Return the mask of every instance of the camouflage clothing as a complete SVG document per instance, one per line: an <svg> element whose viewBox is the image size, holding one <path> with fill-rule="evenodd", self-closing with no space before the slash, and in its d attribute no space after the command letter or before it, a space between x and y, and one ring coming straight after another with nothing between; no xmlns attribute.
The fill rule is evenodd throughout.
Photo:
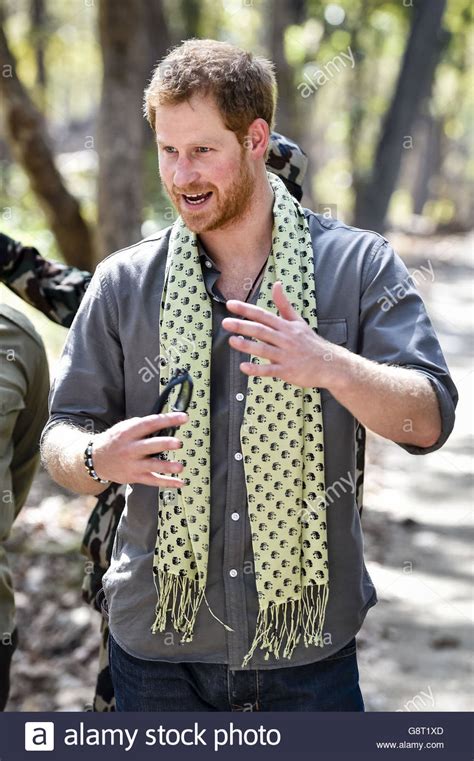
<svg viewBox="0 0 474 761"><path fill-rule="evenodd" d="M63 264L46 260L32 247L25 247L0 233L0 280L21 298L44 313L53 321L65 327L70 327L72 321L91 279L91 274Z"/></svg>
<svg viewBox="0 0 474 761"><path fill-rule="evenodd" d="M363 505L364 477L365 461L366 435L366 430L363 425L356 421L355 438L355 495L357 508L360 516L362 515Z"/></svg>
<svg viewBox="0 0 474 761"><path fill-rule="evenodd" d="M302 185L307 170L308 160L306 155L297 144L276 132L272 132L269 147L268 157L266 162L268 169L280 177L284 182L290 192L300 201L302 197Z"/></svg>
<svg viewBox="0 0 474 761"><path fill-rule="evenodd" d="M70 326L91 279L91 274L59 263L44 260L35 248L25 247L0 233L0 280L19 296L40 310L52 320L66 327ZM99 497L96 505L89 518L84 535L81 551L91 561L82 585L82 598L100 612L102 577L109 566L115 534L125 502L125 485L112 484ZM309 160L299 146L278 133L272 131L266 167L281 178L289 190L299 201L302 197L302 185ZM108 662L108 625L102 618L99 658L99 670L93 705L93 711L115 711L115 702ZM358 508L362 510L363 472L365 443L365 429L359 424L356 431L357 490L356 495Z"/></svg>
<svg viewBox="0 0 474 761"><path fill-rule="evenodd" d="M116 531L125 503L125 484L111 484L98 498L97 502L89 518L83 537L81 551L90 560L84 577L82 589L82 596L85 602L93 606L100 612L100 603L97 596L102 586L102 577L110 562L113 543Z"/></svg>
<svg viewBox="0 0 474 761"><path fill-rule="evenodd" d="M101 600L102 578L110 563L112 549L116 531L125 503L125 492L126 486L121 484L111 484L100 496L89 518L83 538L81 552L90 560L84 576L82 588L82 599L101 613ZM115 710L115 702L114 693L108 660L108 639L109 631L107 622L103 617L101 620L98 674L93 703L93 712L109 712Z"/></svg>

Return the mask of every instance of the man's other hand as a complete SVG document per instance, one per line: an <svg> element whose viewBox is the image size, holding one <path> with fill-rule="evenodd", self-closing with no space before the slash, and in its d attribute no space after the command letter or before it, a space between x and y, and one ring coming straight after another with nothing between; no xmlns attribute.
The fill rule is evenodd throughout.
<svg viewBox="0 0 474 761"><path fill-rule="evenodd" d="M184 466L181 462L164 460L150 456L182 447L182 442L176 437L161 437L155 434L162 429L179 426L188 421L187 413L169 413L132 418L118 423L102 433L96 435L93 440L93 457L94 467L99 477L118 483L137 483L156 487L179 488L185 484L181 478L170 476L181 472Z"/></svg>

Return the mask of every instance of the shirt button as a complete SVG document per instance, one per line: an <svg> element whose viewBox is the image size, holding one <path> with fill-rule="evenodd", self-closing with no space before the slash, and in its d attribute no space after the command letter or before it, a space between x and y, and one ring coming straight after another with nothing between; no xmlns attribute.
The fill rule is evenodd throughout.
<svg viewBox="0 0 474 761"><path fill-rule="evenodd" d="M235 578L238 574L237 570L236 569L232 569L229 571L229 575L233 578Z"/></svg>
<svg viewBox="0 0 474 761"><path fill-rule="evenodd" d="M212 263L210 261L206 260L205 262L205 266L209 268L213 267L212 266Z"/></svg>
<svg viewBox="0 0 474 761"><path fill-rule="evenodd" d="M238 401L242 401L244 398L244 394L242 393L238 393L236 394L236 398Z"/></svg>
<svg viewBox="0 0 474 761"><path fill-rule="evenodd" d="M243 459L243 457L242 453L238 452L234 454L234 456L235 460L239 461Z"/></svg>
<svg viewBox="0 0 474 761"><path fill-rule="evenodd" d="M235 512L231 514L231 517L233 521L238 521L240 517L239 514L240 513Z"/></svg>

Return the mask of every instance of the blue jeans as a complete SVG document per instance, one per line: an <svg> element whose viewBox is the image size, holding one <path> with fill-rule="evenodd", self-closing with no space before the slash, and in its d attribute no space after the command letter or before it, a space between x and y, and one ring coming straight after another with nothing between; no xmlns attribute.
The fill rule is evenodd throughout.
<svg viewBox="0 0 474 761"><path fill-rule="evenodd" d="M365 711L359 684L355 637L339 651L326 659L305 665L263 670L232 671L224 664L192 662L176 663L138 659L125 652L110 635L109 640L109 657L117 711L203 711Z"/></svg>

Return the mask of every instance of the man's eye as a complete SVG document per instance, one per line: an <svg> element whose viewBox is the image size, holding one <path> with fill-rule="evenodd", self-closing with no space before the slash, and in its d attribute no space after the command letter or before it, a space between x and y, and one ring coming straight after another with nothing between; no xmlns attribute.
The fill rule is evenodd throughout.
<svg viewBox="0 0 474 761"><path fill-rule="evenodd" d="M210 152L210 148L201 146L200 147L196 147L198 148L196 149L198 153L205 153Z"/></svg>
<svg viewBox="0 0 474 761"><path fill-rule="evenodd" d="M168 153L172 153L176 152L176 149L174 147L170 146L165 146L163 149L164 151Z"/></svg>

